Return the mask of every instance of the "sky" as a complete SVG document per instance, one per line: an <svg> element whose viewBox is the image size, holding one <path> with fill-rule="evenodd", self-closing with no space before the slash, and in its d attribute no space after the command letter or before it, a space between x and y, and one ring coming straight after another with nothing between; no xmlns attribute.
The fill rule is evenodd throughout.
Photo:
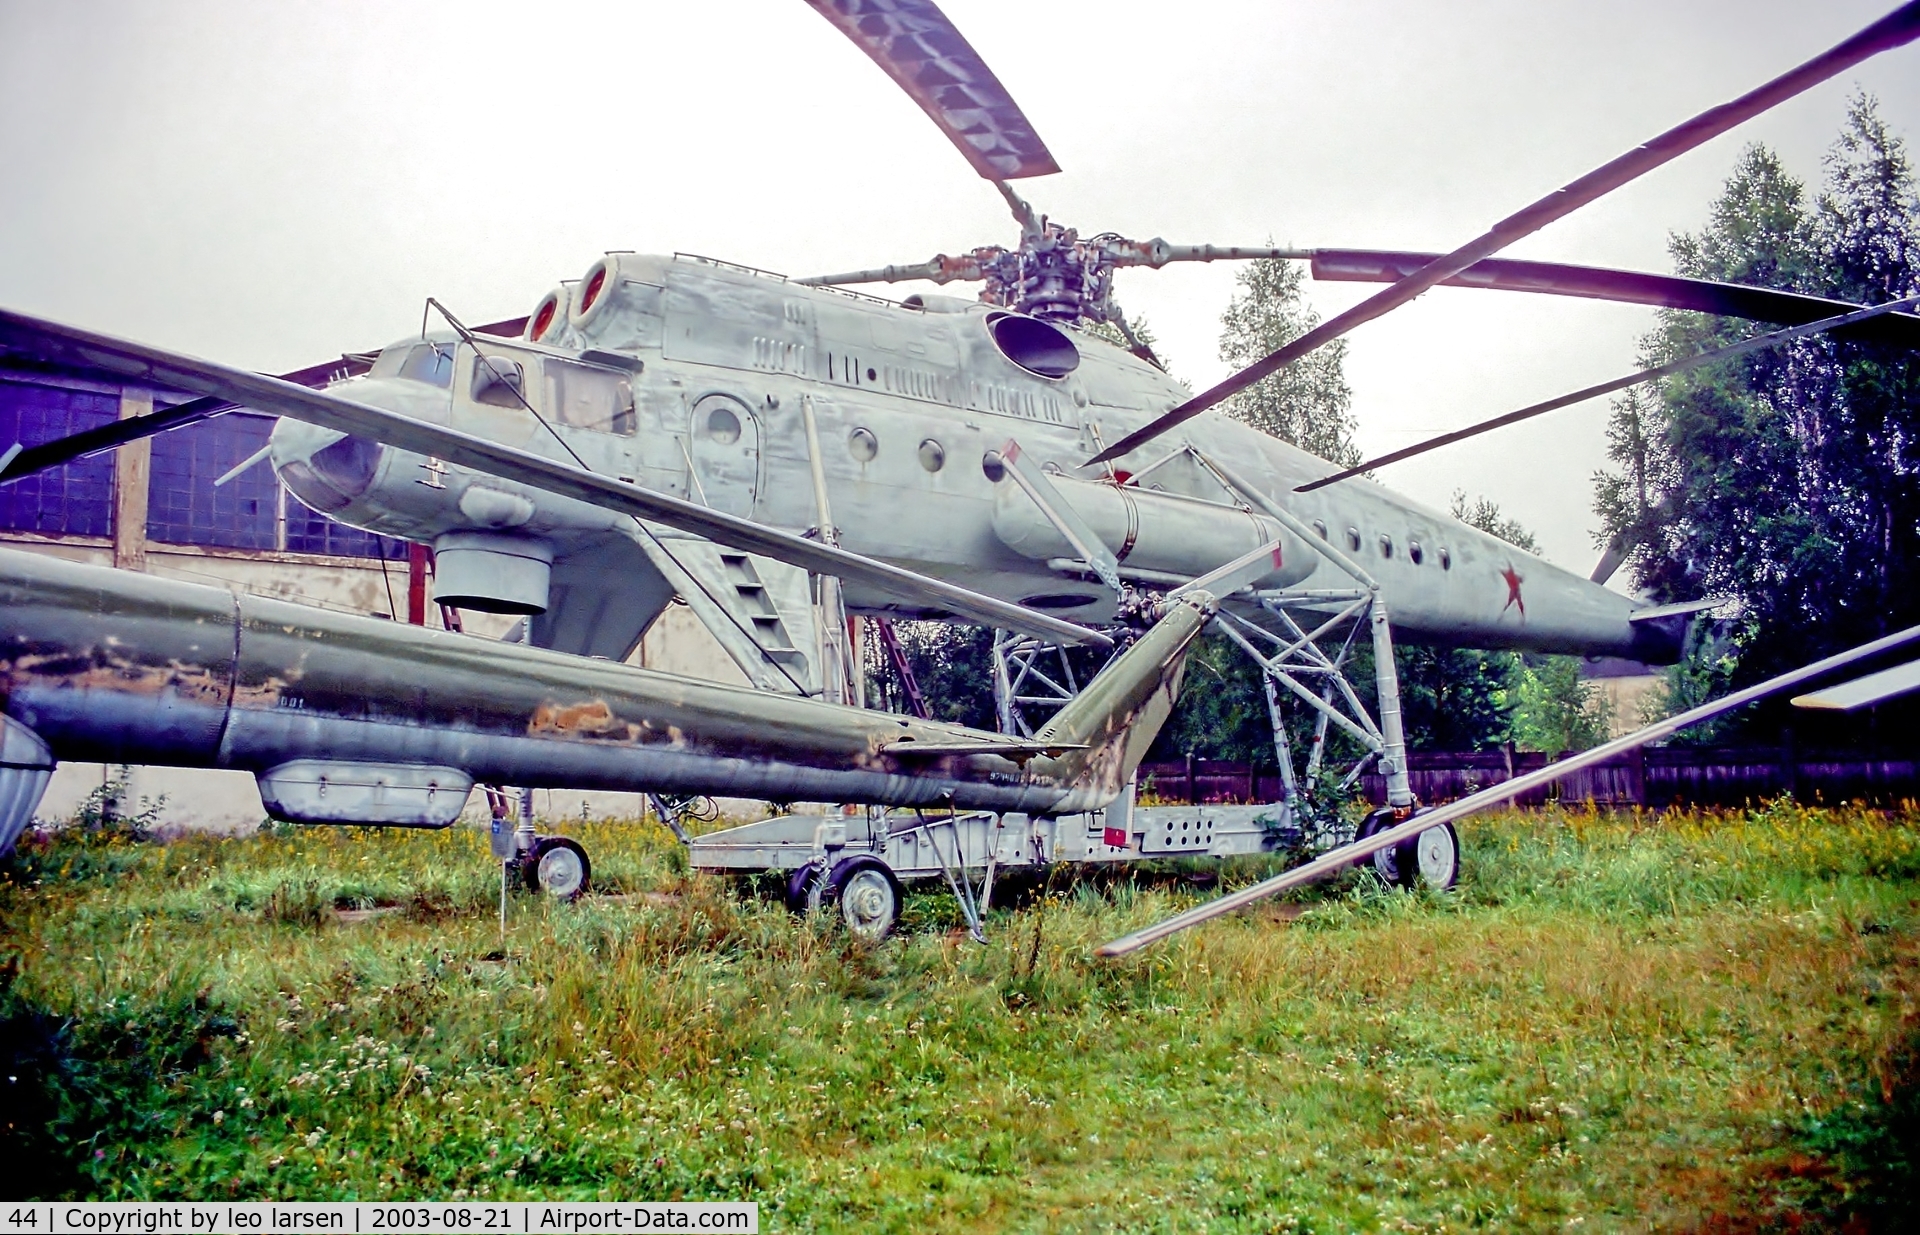
<svg viewBox="0 0 1920 1235"><path fill-rule="evenodd" d="M265 371L285 371L416 332L430 294L472 323L520 315L607 249L701 253L795 275L909 262L1016 239L1005 205L877 68L800 0L708 0L704 3L132 2L0 0L0 305ZM1892 9L1891 0L1628 0L1589 2L945 0L943 6L1023 107L1064 170L1020 185L1040 209L1080 230L1190 243L1450 249L1521 206L1685 118L1794 66ZM1651 309L1462 289L1439 289L1352 334L1347 364L1362 449L1369 454L1630 371ZM1912 140L1920 126L1920 45L1884 54L1518 244L1509 255L1666 271L1669 235L1698 228L1743 144L1763 141L1812 184L1856 90L1875 93L1892 128ZM1442 508L1455 490L1490 498L1538 534L1549 559L1584 573L1595 562L1592 474L1605 464L1605 403L1594 403L1382 471L1382 482ZM1215 351L1234 271L1224 264L1121 272L1118 299L1149 322L1176 374L1203 388L1227 374ZM1329 316L1375 290L1373 284L1308 284L1312 305Z"/></svg>

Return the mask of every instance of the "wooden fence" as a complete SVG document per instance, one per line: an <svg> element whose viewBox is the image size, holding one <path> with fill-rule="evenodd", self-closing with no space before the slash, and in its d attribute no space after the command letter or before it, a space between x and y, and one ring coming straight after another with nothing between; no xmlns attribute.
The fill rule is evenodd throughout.
<svg viewBox="0 0 1920 1235"><path fill-rule="evenodd" d="M1920 760L1849 752L1816 752L1777 747L1668 747L1643 749L1573 773L1547 787L1517 796L1518 805L1536 805L1555 800L1617 807L1687 805L1737 806L1790 793L1804 802L1866 801L1887 804L1920 797ZM1229 761L1190 759L1142 764L1140 771L1141 788L1166 802L1277 802L1282 790L1277 771ZM1487 752L1420 752L1409 755L1411 787L1419 800L1428 804L1448 801L1546 765L1552 757L1538 753L1495 751ZM1385 777L1370 772L1362 778L1363 793L1376 804L1385 800Z"/></svg>

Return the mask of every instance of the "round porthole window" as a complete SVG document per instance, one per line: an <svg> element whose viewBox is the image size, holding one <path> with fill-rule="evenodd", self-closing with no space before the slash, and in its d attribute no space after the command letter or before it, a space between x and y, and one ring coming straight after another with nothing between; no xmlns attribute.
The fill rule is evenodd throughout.
<svg viewBox="0 0 1920 1235"><path fill-rule="evenodd" d="M876 436L868 429L862 427L854 429L849 435L848 442L849 452L854 459L863 463L872 461L877 455L878 445Z"/></svg>
<svg viewBox="0 0 1920 1235"><path fill-rule="evenodd" d="M705 428L708 437L715 442L724 445L731 445L739 440L742 430L741 422L735 412L726 406L715 406L707 414Z"/></svg>
<svg viewBox="0 0 1920 1235"><path fill-rule="evenodd" d="M1410 541L1408 547L1408 556L1413 564L1418 565L1422 563L1424 558L1424 551L1419 541Z"/></svg>
<svg viewBox="0 0 1920 1235"><path fill-rule="evenodd" d="M935 439L926 439L919 445L918 458L923 469L930 473L938 473L944 467L945 459L944 447Z"/></svg>
<svg viewBox="0 0 1920 1235"><path fill-rule="evenodd" d="M1328 528L1324 521L1316 520L1312 524L1313 529L1323 541L1328 540Z"/></svg>
<svg viewBox="0 0 1920 1235"><path fill-rule="evenodd" d="M1438 559L1443 570L1450 570L1451 564L1451 558L1450 551L1444 547L1439 550Z"/></svg>
<svg viewBox="0 0 1920 1235"><path fill-rule="evenodd" d="M1349 527L1346 532L1346 538L1350 550L1356 552L1360 549L1361 543L1361 536L1357 528Z"/></svg>
<svg viewBox="0 0 1920 1235"><path fill-rule="evenodd" d="M1004 460L998 451L990 450L983 455L982 462L982 472L991 483L998 484L1004 479L1006 472Z"/></svg>
<svg viewBox="0 0 1920 1235"><path fill-rule="evenodd" d="M1390 535L1382 534L1379 539L1379 545L1381 556L1387 559L1392 559L1394 551L1394 544Z"/></svg>

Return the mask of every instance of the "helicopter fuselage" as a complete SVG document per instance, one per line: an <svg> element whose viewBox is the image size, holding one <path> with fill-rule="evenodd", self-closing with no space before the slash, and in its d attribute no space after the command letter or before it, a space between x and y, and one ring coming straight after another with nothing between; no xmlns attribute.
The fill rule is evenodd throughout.
<svg viewBox="0 0 1920 1235"><path fill-rule="evenodd" d="M1353 580L1329 555L1291 535L1222 480L1223 464L1373 576L1401 637L1461 645L1660 658L1673 640L1629 616L1644 606L1362 478L1303 495L1291 490L1335 466L1224 415L1193 421L1179 440L1145 448L1113 470L1082 468L1082 460L1186 398L1187 388L1150 363L1098 337L980 303L927 295L896 303L703 259L609 254L582 281L548 293L519 340L449 334L406 340L384 349L371 371L339 388L348 397L577 464L763 523L797 530L820 524L816 474L840 544L855 551L1088 624L1112 619L1116 604L1059 531L1007 474L1001 458L1014 442L1108 544L1130 581L1152 587L1195 577L1277 537L1280 561L1258 588L1352 588ZM283 420L274 437L273 463L297 496L338 519L385 534L434 543L459 576L464 552L503 593L464 595L470 607L565 617L568 603L604 610L631 570L634 524L625 516L391 448ZM845 599L854 612L928 617L887 596L849 587ZM656 587L619 609L643 620L663 602ZM640 636L616 622L605 648ZM814 459L805 422L812 418L820 447Z"/></svg>

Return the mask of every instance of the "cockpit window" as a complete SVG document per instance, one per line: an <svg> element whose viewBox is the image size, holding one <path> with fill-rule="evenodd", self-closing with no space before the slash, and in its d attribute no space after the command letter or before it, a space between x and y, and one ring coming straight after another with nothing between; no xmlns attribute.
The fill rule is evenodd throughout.
<svg viewBox="0 0 1920 1235"><path fill-rule="evenodd" d="M452 384L455 345L448 343L425 343L413 347L403 362L397 375L400 379L420 382L448 389Z"/></svg>

